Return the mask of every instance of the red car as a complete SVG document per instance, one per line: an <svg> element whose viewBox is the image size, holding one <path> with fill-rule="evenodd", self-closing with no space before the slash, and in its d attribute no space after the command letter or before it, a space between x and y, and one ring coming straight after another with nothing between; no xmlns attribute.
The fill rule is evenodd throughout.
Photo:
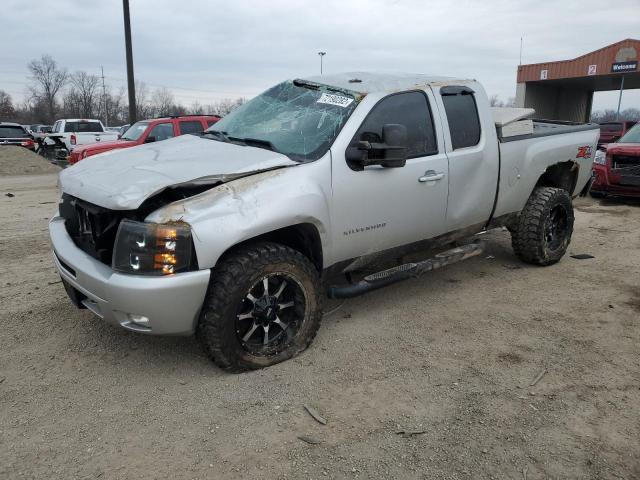
<svg viewBox="0 0 640 480"><path fill-rule="evenodd" d="M620 121L618 122L606 122L600 123L600 136L598 141L598 145L604 145L615 142L619 139L637 123L634 121Z"/></svg>
<svg viewBox="0 0 640 480"><path fill-rule="evenodd" d="M69 164L74 164L86 157L116 149L127 148L139 145L163 140L185 134L202 132L222 118L215 115L200 115L198 116L176 116L140 121L128 128L118 140L92 143L92 144L79 146L73 149L69 156Z"/></svg>
<svg viewBox="0 0 640 480"><path fill-rule="evenodd" d="M597 150L593 166L593 175L594 179L591 189L592 196L602 196L606 195L640 197L640 123L632 128L616 142L606 145L606 150Z"/></svg>

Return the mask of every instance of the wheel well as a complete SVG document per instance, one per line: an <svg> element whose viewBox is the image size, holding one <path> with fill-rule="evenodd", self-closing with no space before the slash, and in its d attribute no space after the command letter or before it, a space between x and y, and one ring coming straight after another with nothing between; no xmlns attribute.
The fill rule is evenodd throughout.
<svg viewBox="0 0 640 480"><path fill-rule="evenodd" d="M539 179L535 187L552 187L564 189L571 194L573 194L576 184L579 170L579 166L576 162L570 161L565 161L549 166Z"/></svg>
<svg viewBox="0 0 640 480"><path fill-rule="evenodd" d="M303 223L275 230L244 241L233 246L230 250L252 243L263 241L269 241L285 245L298 251L307 257L320 272L323 270L323 256L322 245L319 233L315 225L308 223Z"/></svg>

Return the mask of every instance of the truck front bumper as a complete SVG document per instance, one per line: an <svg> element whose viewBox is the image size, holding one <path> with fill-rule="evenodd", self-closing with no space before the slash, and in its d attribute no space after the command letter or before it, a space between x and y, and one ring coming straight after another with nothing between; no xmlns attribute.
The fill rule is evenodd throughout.
<svg viewBox="0 0 640 480"><path fill-rule="evenodd" d="M53 249L53 259L69 296L73 303L80 308L87 308L104 320L114 325L127 329L149 334L162 335L189 335L194 333L209 282L210 270L202 270L159 277L128 275L115 272L108 266L95 259L76 246L66 230L63 218L56 215L49 223L49 231Z"/></svg>

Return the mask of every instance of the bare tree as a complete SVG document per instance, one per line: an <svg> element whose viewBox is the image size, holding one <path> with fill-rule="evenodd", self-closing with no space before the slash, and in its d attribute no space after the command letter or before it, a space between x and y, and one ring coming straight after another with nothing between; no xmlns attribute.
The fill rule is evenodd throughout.
<svg viewBox="0 0 640 480"><path fill-rule="evenodd" d="M149 103L148 98L148 92L147 87L145 83L141 81L136 81L135 84L136 108L136 117L140 120L152 117L152 107Z"/></svg>
<svg viewBox="0 0 640 480"><path fill-rule="evenodd" d="M599 111L595 111L591 113L591 121L597 123L611 122L618 121L640 121L640 110L635 108L630 108L621 111L619 117L616 110L608 109L603 110Z"/></svg>
<svg viewBox="0 0 640 480"><path fill-rule="evenodd" d="M159 117L167 116L173 114L174 106L175 102L173 94L165 87L162 87L155 90L153 94L151 103L153 107L155 115Z"/></svg>
<svg viewBox="0 0 640 480"><path fill-rule="evenodd" d="M189 111L189 114L194 115L201 115L205 112L204 111L203 107L196 99L192 104L188 111Z"/></svg>
<svg viewBox="0 0 640 480"><path fill-rule="evenodd" d="M68 77L67 69L59 68L54 59L48 55L43 55L40 60L33 60L28 64L28 68L31 73L31 78L33 85L29 88L33 97L40 98L45 102L47 107L48 121L53 121L56 113L56 97L62 87L66 84Z"/></svg>
<svg viewBox="0 0 640 480"><path fill-rule="evenodd" d="M100 100L98 93L98 84L99 80L97 76L89 74L83 71L78 71L71 76L70 79L72 85L79 104L80 116L85 117L93 117L93 114Z"/></svg>
<svg viewBox="0 0 640 480"><path fill-rule="evenodd" d="M16 112L10 95L4 91L0 90L0 121L15 121Z"/></svg>
<svg viewBox="0 0 640 480"><path fill-rule="evenodd" d="M501 101L500 100L498 95L496 94L489 96L489 101L490 107L501 107L503 106L503 102Z"/></svg>
<svg viewBox="0 0 640 480"><path fill-rule="evenodd" d="M221 116L225 116L239 106L246 102L246 98L238 98L234 100L233 99L225 98L214 103L208 104L205 110L207 114L215 114Z"/></svg>

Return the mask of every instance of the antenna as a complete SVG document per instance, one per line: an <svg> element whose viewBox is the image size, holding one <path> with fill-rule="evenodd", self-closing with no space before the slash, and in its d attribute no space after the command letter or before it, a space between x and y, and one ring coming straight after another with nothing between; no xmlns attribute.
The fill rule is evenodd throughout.
<svg viewBox="0 0 640 480"><path fill-rule="evenodd" d="M520 50L519 65L522 65L522 58L523 42L523 38L521 35L520 42Z"/></svg>

